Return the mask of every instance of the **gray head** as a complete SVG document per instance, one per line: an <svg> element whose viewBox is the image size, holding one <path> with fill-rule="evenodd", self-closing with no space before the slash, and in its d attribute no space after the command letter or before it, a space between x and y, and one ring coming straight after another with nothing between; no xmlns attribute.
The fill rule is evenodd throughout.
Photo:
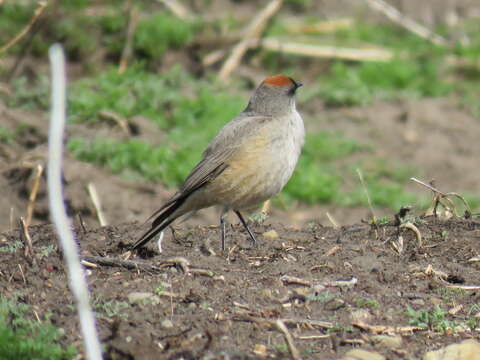
<svg viewBox="0 0 480 360"><path fill-rule="evenodd" d="M295 110L295 96L296 90L303 84L295 82L292 78L281 75L278 75L269 77L263 81L253 94L245 111L254 113L258 115L284 115Z"/></svg>

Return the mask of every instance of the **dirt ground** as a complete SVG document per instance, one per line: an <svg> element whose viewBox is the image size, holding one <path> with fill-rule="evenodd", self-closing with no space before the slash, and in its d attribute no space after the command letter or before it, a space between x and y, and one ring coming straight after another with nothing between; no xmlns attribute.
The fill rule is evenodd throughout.
<svg viewBox="0 0 480 360"><path fill-rule="evenodd" d="M170 231L166 234L161 255L152 246L131 259L140 264L130 270L119 264L88 266L88 276L102 341L106 346L106 359L215 359L290 358L289 349L282 334L275 326L276 319L283 319L302 358L338 359L349 350L359 348L375 351L391 359L420 358L425 352L463 339L479 337L478 328L468 327L468 320L478 312L479 290L458 289L454 286L478 285L480 277L479 257L480 224L478 220L455 219L441 220L430 217L418 222L422 240L421 247L413 231L388 224L375 229L369 225L357 225L335 229L312 224L301 230L292 230L279 225L252 225L260 244L254 249L240 226L229 227L228 252L219 251L219 231L217 227L200 227L179 231L173 239ZM62 343L80 345L78 324L60 251L51 247L57 240L51 224L30 227L35 256L24 256L24 250L1 252L0 271L0 292L7 297L20 292L20 301L31 305L41 319L49 313L51 321L66 331ZM100 228L74 228L84 259L99 264L98 257L119 260L140 229L136 222ZM454 329L439 330L433 322L424 330L409 322L407 308L432 310L437 306L442 307ZM5 247L20 239L19 230L0 234L0 246ZM398 251L399 238L403 238L403 252Z"/></svg>
<svg viewBox="0 0 480 360"><path fill-rule="evenodd" d="M368 209L294 205L286 210L274 209L266 224L253 226L261 245L252 249L243 230L234 222L230 230L229 251L224 254L219 251L219 236L216 210L202 211L197 217L177 226L176 240L168 231L164 241L164 253L158 254L153 248L139 255L146 264L135 268L99 265L97 258L87 258L98 267L87 268L101 335L109 359L148 359L171 358L197 359L289 358L289 351L283 335L276 327L274 319L284 319L303 358L338 359L349 350L359 348L376 351L391 359L420 358L426 351L467 338L478 338L479 290L455 289L448 286L478 285L480 281L479 253L480 223L477 219L440 220L431 217L418 222L423 243L420 247L413 231L388 224L376 230L360 221L368 217ZM47 316L66 333L61 343L81 346L77 317L68 288L63 262L49 218L45 180L42 176L29 231L33 239L36 264L19 249L4 250L22 240L17 229L17 218L25 215L35 176L35 164L46 164L47 117L45 113L34 113L1 107L2 123L14 130L20 123L29 124L19 142L0 144L1 163L0 184L0 233L0 292L7 297L19 292L21 301L31 305L40 318ZM436 178L440 188L449 191L479 193L478 162L480 128L476 119L458 107L453 98L397 104L379 104L364 108L324 110L314 102L304 108L310 119L309 130L323 129L338 130L361 142L373 145L373 153L422 170L425 179ZM156 184L137 184L121 179L104 169L77 161L66 153L64 165L65 195L83 257L100 256L118 260L142 230L140 224L173 192ZM446 312L445 319L454 329L439 330L433 322L428 330L409 325L408 306L417 311L434 311L437 305ZM68 128L68 134L124 136L114 125L92 128L75 125ZM87 188L90 181L98 190L109 226L100 228ZM140 137L152 135L147 121L136 119ZM328 227L327 210L345 227L337 230ZM378 216L388 215L393 219L391 209L375 209ZM425 190L413 184L408 189L424 194Z"/></svg>

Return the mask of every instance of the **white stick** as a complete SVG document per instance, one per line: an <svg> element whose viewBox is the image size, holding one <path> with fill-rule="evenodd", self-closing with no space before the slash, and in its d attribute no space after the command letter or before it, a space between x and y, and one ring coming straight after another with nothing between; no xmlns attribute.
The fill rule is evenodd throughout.
<svg viewBox="0 0 480 360"><path fill-rule="evenodd" d="M447 40L424 26L405 16L393 6L382 0L366 0L367 4L371 6L374 9L382 13L386 16L391 20L399 24L408 30L412 32L418 36L430 41L435 44L444 46L448 44Z"/></svg>
<svg viewBox="0 0 480 360"><path fill-rule="evenodd" d="M93 313L89 304L89 294L85 277L84 271L79 262L78 251L73 234L70 228L71 224L66 214L62 193L61 176L63 145L63 134L65 125L66 109L66 87L65 60L62 47L58 43L49 48L49 56L51 65L52 87L48 158L48 187L50 212L58 234L67 266L71 290L77 303L77 307L81 325L81 329L84 340L87 360L102 360L102 355Z"/></svg>

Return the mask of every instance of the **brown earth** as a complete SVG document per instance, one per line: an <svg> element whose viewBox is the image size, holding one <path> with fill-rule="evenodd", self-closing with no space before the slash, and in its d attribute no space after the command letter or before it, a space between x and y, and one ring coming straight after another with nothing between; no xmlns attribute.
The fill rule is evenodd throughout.
<svg viewBox="0 0 480 360"><path fill-rule="evenodd" d="M260 247L252 249L239 225L234 224L227 255L219 252L218 228L206 226L218 222L216 210L204 211L180 226L184 230L174 242L169 232L164 241L164 253L146 252L144 261L159 268L145 270L103 266L89 269L89 277L103 343L110 359L207 358L239 358L260 357L264 346L269 357L289 357L282 334L271 325L274 318L289 319L289 329L304 358L338 359L349 350L357 347L377 351L392 359L418 358L428 350L466 338L479 338L478 319L479 290L449 289L452 284L479 284L478 247L480 228L478 220L438 220L430 218L419 227L424 239L420 248L412 231L389 225L375 231L368 225L348 226L338 230L323 226L329 224L324 212L329 211L342 224L358 223L370 213L367 209L295 204L286 210L274 209L266 224L253 226L258 235L275 228L279 238L259 237ZM372 151L349 160L353 163L369 157L380 156L398 164L420 169L424 179L436 178L438 186L446 191L479 193L478 161L480 129L477 119L460 109L454 99L437 99L346 109L322 109L322 104L314 101L304 106L309 132L320 129L337 130L360 142L371 145ZM21 301L31 304L41 319L52 312L52 321L66 331L61 343L81 346L77 318L73 308L60 251L56 250L56 237L50 225L37 225L50 222L44 174L41 180L30 229L38 265L33 265L23 255L23 249L10 252L5 249L18 239L17 218L25 215L34 178L34 165L46 163L47 116L43 113L23 111L1 107L2 125L15 129L21 124L30 124L18 141L10 144L0 143L0 228L5 234L0 240L0 290L6 297L21 293ZM64 162L64 180L67 205L75 223L82 254L118 258L138 235L141 228L133 221L143 221L173 192L155 184L137 184L120 178L99 167L77 161L67 153ZM452 313L445 316L456 330L408 329L407 306L432 311L437 306ZM68 135L123 137L121 131L112 124L93 128L77 125L69 127ZM100 195L103 209L111 227L99 228L96 214L86 188L92 182ZM400 335L402 344L390 348L375 337L375 332ZM145 119L134 119L141 139L149 139L153 130ZM155 293L159 294L137 303L131 303L127 295L137 292ZM308 286L283 282L281 276L295 276L308 282ZM184 258L190 265L186 272L171 258ZM395 247L401 234L405 249L399 254ZM336 281L357 279L356 285L339 285ZM412 184L409 190L425 195L425 189ZM389 209L375 209L378 216L393 214ZM367 325L390 326L385 330L371 328ZM87 229L81 231L79 213Z"/></svg>
<svg viewBox="0 0 480 360"><path fill-rule="evenodd" d="M150 248L131 260L142 262L137 269L100 265L88 268L88 280L96 310L101 339L106 348L106 359L213 359L290 358L289 351L282 334L274 325L276 319L283 319L302 357L306 359L339 359L348 351L357 347L378 352L390 359L418 359L428 350L469 338L479 338L478 307L480 291L454 288L465 285L479 285L480 277L479 257L480 221L461 219L440 220L430 217L417 222L422 238L421 247L413 231L388 224L376 229L366 224L336 229L315 224L298 231L278 225L252 225L259 241L258 248L252 248L244 231L238 226L229 227L228 253L219 251L219 232L217 227L200 227L177 233L174 240L169 231L165 236L162 255ZM6 247L21 239L18 230L0 235L0 292L7 297L20 293L19 301L30 304L41 319L50 314L50 320L65 331L61 344L81 344L77 316L67 284L65 269L60 251L51 247L57 240L51 224L30 227L35 256L25 256L23 249L6 251ZM120 225L98 228L75 228L82 255L92 263L100 262L94 256L120 259L127 244L133 242L140 228L134 222ZM448 312L445 317L450 323L442 331L434 321L425 330L408 323L407 308L433 310L437 306ZM139 292L149 292L143 300L131 299ZM401 254L395 247L401 237L405 246ZM276 229L278 238L265 232Z"/></svg>

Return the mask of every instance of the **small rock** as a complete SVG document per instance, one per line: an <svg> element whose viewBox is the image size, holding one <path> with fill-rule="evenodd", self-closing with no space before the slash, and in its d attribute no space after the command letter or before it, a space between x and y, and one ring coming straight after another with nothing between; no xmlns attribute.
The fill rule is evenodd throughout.
<svg viewBox="0 0 480 360"><path fill-rule="evenodd" d="M423 360L480 360L480 344L478 341L471 339L464 341L460 343L450 345L438 350L429 352L424 355Z"/></svg>
<svg viewBox="0 0 480 360"><path fill-rule="evenodd" d="M162 320L160 324L162 328L167 329L173 328L173 326L174 326L172 321L168 319Z"/></svg>
<svg viewBox="0 0 480 360"><path fill-rule="evenodd" d="M417 298L418 299L414 299L409 302L413 305L423 306L425 305L425 301L423 299Z"/></svg>
<svg viewBox="0 0 480 360"><path fill-rule="evenodd" d="M360 349L353 349L346 353L342 360L385 360L385 357L375 352L372 352Z"/></svg>
<svg viewBox="0 0 480 360"><path fill-rule="evenodd" d="M352 322L369 323L372 318L372 316L370 312L368 310L364 309L359 309L351 312L350 317L352 321Z"/></svg>
<svg viewBox="0 0 480 360"><path fill-rule="evenodd" d="M271 239L275 239L279 237L278 233L274 230L270 230L268 231L263 233L262 236L265 238Z"/></svg>
<svg viewBox="0 0 480 360"><path fill-rule="evenodd" d="M325 303L324 308L325 310L330 311L335 311L341 308L345 307L345 301L341 299L337 298L335 298Z"/></svg>
<svg viewBox="0 0 480 360"><path fill-rule="evenodd" d="M266 357L267 355L267 348L265 345L261 344L255 344L253 351L257 356L262 357Z"/></svg>
<svg viewBox="0 0 480 360"><path fill-rule="evenodd" d="M146 292L133 292L127 295L127 297L129 302L133 304L140 303L146 301L151 301L156 295L152 294L154 293Z"/></svg>
<svg viewBox="0 0 480 360"><path fill-rule="evenodd" d="M394 349L399 348L402 346L403 341L401 336L399 335L392 336L384 335L375 335L377 336L372 336L372 340L375 342L378 347L382 347L390 349Z"/></svg>
<svg viewBox="0 0 480 360"><path fill-rule="evenodd" d="M191 310L195 310L197 307L196 303L192 302L188 304L187 308Z"/></svg>

